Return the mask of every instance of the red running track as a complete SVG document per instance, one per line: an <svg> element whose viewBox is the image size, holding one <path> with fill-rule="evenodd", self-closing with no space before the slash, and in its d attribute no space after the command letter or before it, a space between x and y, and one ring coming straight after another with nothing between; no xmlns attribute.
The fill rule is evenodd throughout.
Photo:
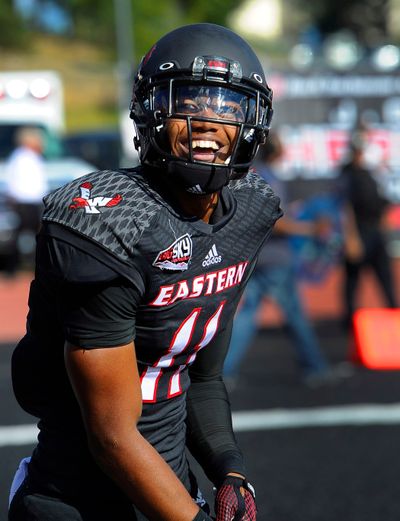
<svg viewBox="0 0 400 521"><path fill-rule="evenodd" d="M22 272L10 279L0 275L0 343L14 342L24 334L29 286L32 279L32 272ZM340 267L336 267L331 271L323 282L317 284L301 283L301 291L307 311L313 320L328 320L340 317L342 308L340 294L342 287L343 274ZM366 273L362 280L358 297L358 307L379 307L384 306L384 301L375 280L371 274ZM259 317L260 324L264 327L279 326L282 322L282 317L279 308L272 302L266 300L260 310ZM393 260L396 288L400 291L400 257Z"/></svg>

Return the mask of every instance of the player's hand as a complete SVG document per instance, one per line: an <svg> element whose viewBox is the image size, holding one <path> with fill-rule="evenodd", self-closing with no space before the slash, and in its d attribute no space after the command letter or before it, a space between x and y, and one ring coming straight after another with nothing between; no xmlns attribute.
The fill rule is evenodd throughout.
<svg viewBox="0 0 400 521"><path fill-rule="evenodd" d="M256 512L255 493L253 487L243 478L236 476L227 476L218 490L215 501L215 505L216 521L256 521Z"/></svg>
<svg viewBox="0 0 400 521"><path fill-rule="evenodd" d="M332 220L325 216L321 216L316 219L313 223L312 228L313 226L312 234L314 238L322 242L326 242L331 235L333 228Z"/></svg>
<svg viewBox="0 0 400 521"><path fill-rule="evenodd" d="M364 247L362 242L360 238L356 236L350 236L345 240L344 249L345 258L351 263L356 263L360 262L363 258L364 254Z"/></svg>

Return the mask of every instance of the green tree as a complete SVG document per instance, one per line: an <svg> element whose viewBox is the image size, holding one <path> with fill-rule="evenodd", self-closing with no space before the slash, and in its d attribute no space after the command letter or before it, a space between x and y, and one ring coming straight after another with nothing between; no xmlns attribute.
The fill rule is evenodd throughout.
<svg viewBox="0 0 400 521"><path fill-rule="evenodd" d="M1 29L0 34L0 47L7 48L22 48L27 47L29 40L29 32L27 26L18 14L14 10L12 4L12 0L2 0L2 4L0 10L0 25Z"/></svg>
<svg viewBox="0 0 400 521"><path fill-rule="evenodd" d="M231 10L240 4L242 0L211 0L207 2L200 2L196 0L154 0L150 2L142 0L130 0L132 9L134 44L135 53L137 60L146 53L153 43L165 33L183 24L199 22L211 22L225 25L227 16ZM116 36L115 31L114 8L114 0L54 0L71 14L74 27L73 36L86 40L109 46L114 53ZM46 0L36 0L40 3Z"/></svg>
<svg viewBox="0 0 400 521"><path fill-rule="evenodd" d="M206 22L226 25L227 17L231 10L238 6L242 0L214 0L207 2L200 2L197 0L158 0L150 2L145 2L142 0L132 0L134 19L134 24L136 55L139 58L146 53L154 42L167 32L177 27L185 24Z"/></svg>

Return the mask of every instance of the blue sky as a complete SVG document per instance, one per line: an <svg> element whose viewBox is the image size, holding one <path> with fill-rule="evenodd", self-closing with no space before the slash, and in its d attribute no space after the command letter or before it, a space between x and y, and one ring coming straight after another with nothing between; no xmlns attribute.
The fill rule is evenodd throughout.
<svg viewBox="0 0 400 521"><path fill-rule="evenodd" d="M13 0L15 9L19 11L24 18L28 19L34 19L44 30L59 33L64 33L70 31L72 27L72 20L66 11L54 2L50 0L39 2L36 0Z"/></svg>

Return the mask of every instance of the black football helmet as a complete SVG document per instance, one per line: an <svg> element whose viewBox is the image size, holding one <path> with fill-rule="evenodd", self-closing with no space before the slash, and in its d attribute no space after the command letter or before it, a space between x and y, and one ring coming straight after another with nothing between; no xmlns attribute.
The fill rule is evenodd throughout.
<svg viewBox="0 0 400 521"><path fill-rule="evenodd" d="M232 179L246 175L260 143L264 142L269 131L272 114L272 91L267 85L262 66L251 47L239 35L224 27L207 23L182 26L162 37L143 58L134 79L130 113L135 125L135 146L139 151L142 164L165 169L174 180L188 192L200 194L211 193L219 190ZM198 122L231 125L236 129L236 137L229 156L224 162L216 163L213 159L218 147L217 142L203 141L199 137L193 138L193 129ZM184 158L172 153L166 127L170 119L185 121L187 126L187 150Z"/></svg>

